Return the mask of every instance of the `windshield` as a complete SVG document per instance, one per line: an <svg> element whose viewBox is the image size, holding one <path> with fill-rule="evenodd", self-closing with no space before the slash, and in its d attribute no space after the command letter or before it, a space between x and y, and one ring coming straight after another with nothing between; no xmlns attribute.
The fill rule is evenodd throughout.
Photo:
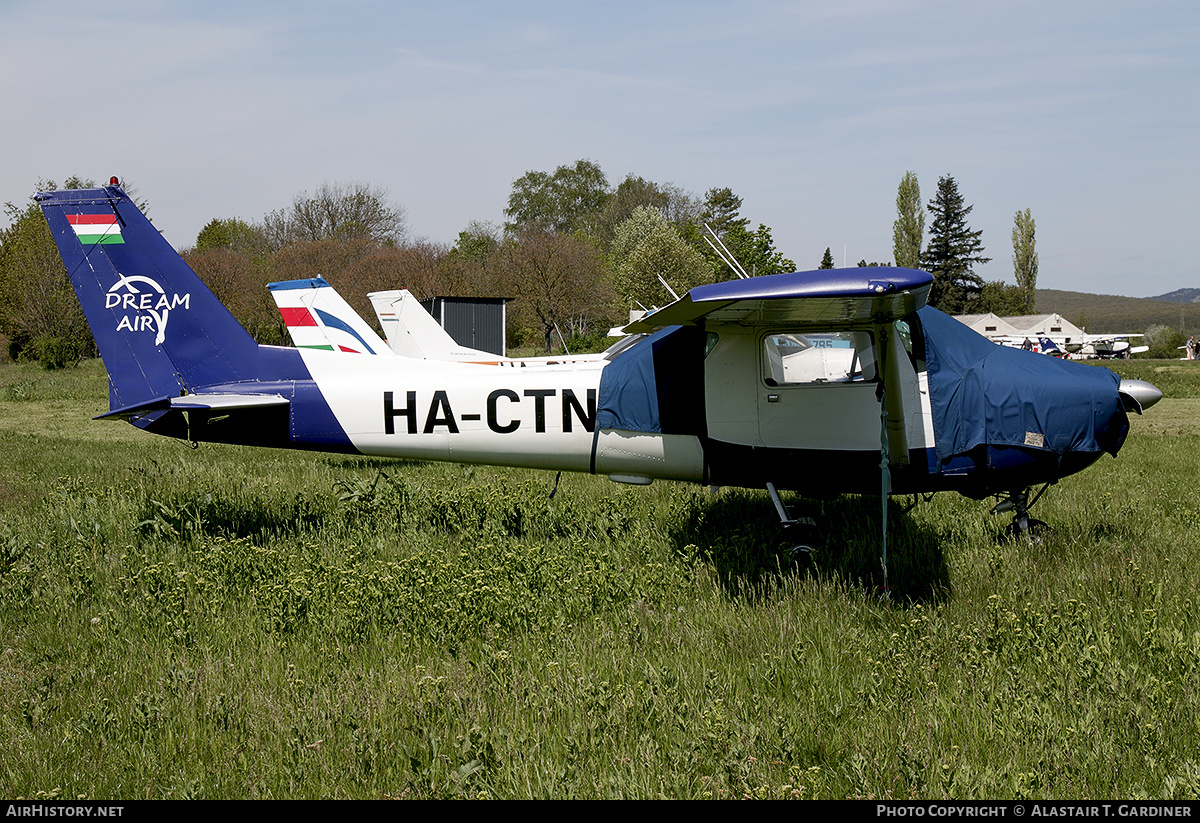
<svg viewBox="0 0 1200 823"><path fill-rule="evenodd" d="M642 334L633 334L622 337L604 351L603 355L605 360L611 360L628 349L636 343L648 335L644 333Z"/></svg>

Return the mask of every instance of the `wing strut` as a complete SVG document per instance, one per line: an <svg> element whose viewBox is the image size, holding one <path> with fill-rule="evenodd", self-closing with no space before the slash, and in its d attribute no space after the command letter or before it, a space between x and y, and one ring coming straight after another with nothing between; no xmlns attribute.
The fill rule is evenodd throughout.
<svg viewBox="0 0 1200 823"><path fill-rule="evenodd" d="M888 501L892 488L890 467L894 463L900 467L908 464L908 444L899 365L902 356L900 338L892 323L878 323L876 327L880 379L877 385L877 397L880 404L881 422L880 454L882 523L881 528L881 564L885 597L890 591L888 578L887 555L887 529Z"/></svg>
<svg viewBox="0 0 1200 823"><path fill-rule="evenodd" d="M892 489L891 466L907 466L910 462L900 368L901 358L906 356L902 340L893 323L881 318L876 320L875 332L878 343L878 370L881 376L877 386L877 397L880 404L881 422L880 456L882 511L881 542L881 563L883 578L883 591L886 596L890 593L887 562L887 528L888 500Z"/></svg>
<svg viewBox="0 0 1200 823"><path fill-rule="evenodd" d="M879 382L879 397L881 412L881 504L882 508L881 527L881 565L883 577L883 592L886 597L890 592L888 577L887 554L887 536L888 502L891 489L889 440L888 435L888 410L886 400L886 379ZM886 346L881 346L881 351L886 350Z"/></svg>

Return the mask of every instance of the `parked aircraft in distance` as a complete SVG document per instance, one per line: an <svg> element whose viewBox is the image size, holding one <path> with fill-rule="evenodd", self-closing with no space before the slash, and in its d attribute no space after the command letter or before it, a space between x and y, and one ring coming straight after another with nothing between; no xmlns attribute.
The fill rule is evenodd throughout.
<svg viewBox="0 0 1200 823"><path fill-rule="evenodd" d="M603 360L604 354L565 355L542 357L513 358L464 346L455 341L407 289L375 292L368 295L387 340L381 341L375 332L323 278L318 277L267 284L296 347L356 353L395 355L424 360L435 360L515 367L543 366L590 362L599 365Z"/></svg>
<svg viewBox="0 0 1200 823"><path fill-rule="evenodd" d="M1027 335L991 335L989 339L1006 346L1062 356L1066 355L1076 359L1126 359L1133 354L1141 353L1149 350L1149 346L1131 346L1130 339L1145 336L1141 334L1115 334L1111 335L1095 334L1086 334L1069 341L1061 335L1040 333Z"/></svg>
<svg viewBox="0 0 1200 823"><path fill-rule="evenodd" d="M1132 355L1149 351L1149 346L1133 346L1130 341L1133 338L1142 338L1144 334L1122 334L1120 335L1086 335L1078 354L1085 359L1095 358L1100 359L1126 359Z"/></svg>
<svg viewBox="0 0 1200 823"><path fill-rule="evenodd" d="M406 288L369 293L368 297L390 347L398 354L421 359L454 361L518 367L560 365L567 362L578 363L601 363L605 354L568 354L539 357L526 357L514 358L466 347L458 343Z"/></svg>
<svg viewBox="0 0 1200 823"><path fill-rule="evenodd" d="M926 272L897 268L860 268L779 274L698 286L680 299L625 328L632 336L624 347L599 359L545 363L536 368L502 368L470 362L395 354L356 314L290 297L287 283L272 287L281 307L293 310L288 329L314 332L298 349L257 344L114 182L108 187L37 194L109 373L110 409L99 417L122 419L145 431L189 440L594 473L637 485L660 479L767 489L787 524L779 488L821 497L834 493L909 494L954 491L975 499L999 495L1016 531L1028 531L1028 490L1085 469L1106 453L1117 455L1129 430L1127 411L1139 412L1162 397L1156 387L1099 369L996 345L924 303L933 278Z"/></svg>

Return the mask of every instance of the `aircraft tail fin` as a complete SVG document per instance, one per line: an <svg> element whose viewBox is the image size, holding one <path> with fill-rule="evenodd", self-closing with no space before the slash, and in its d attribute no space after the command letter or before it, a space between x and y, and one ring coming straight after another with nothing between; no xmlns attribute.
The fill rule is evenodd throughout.
<svg viewBox="0 0 1200 823"><path fill-rule="evenodd" d="M272 283L268 287L285 322L294 345L298 348L311 348L345 352L392 356L393 352L327 281L320 277Z"/></svg>
<svg viewBox="0 0 1200 823"><path fill-rule="evenodd" d="M451 336L425 309L407 289L372 292L368 295L392 351L402 356L419 359L455 361L496 360L497 355L460 345Z"/></svg>
<svg viewBox="0 0 1200 823"><path fill-rule="evenodd" d="M201 387L251 379L257 364L257 344L168 243L123 190L116 184L100 188L43 192L34 197L42 209L109 374L111 410L129 409L159 399L195 393Z"/></svg>

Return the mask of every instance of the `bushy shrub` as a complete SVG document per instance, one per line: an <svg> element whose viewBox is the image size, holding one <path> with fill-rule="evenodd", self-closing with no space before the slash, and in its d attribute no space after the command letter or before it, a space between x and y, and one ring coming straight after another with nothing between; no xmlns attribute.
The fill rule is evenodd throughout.
<svg viewBox="0 0 1200 823"><path fill-rule="evenodd" d="M1186 335L1181 331L1157 324L1149 326L1144 339L1150 350L1143 355L1148 358L1159 359L1174 359L1183 355L1179 348L1184 345L1187 339Z"/></svg>
<svg viewBox="0 0 1200 823"><path fill-rule="evenodd" d="M27 351L40 365L49 370L60 369L77 365L83 355L82 347L77 341L55 336L50 336L38 339L32 342Z"/></svg>

